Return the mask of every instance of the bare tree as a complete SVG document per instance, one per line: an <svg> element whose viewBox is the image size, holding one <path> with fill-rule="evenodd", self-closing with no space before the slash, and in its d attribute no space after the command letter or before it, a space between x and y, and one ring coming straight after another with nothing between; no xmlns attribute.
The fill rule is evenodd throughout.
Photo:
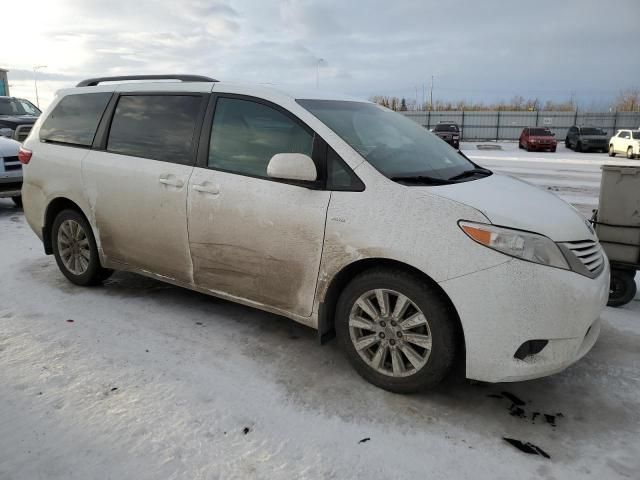
<svg viewBox="0 0 640 480"><path fill-rule="evenodd" d="M616 98L614 105L614 109L617 111L632 112L636 111L640 111L640 89L636 88L631 88L619 92Z"/></svg>

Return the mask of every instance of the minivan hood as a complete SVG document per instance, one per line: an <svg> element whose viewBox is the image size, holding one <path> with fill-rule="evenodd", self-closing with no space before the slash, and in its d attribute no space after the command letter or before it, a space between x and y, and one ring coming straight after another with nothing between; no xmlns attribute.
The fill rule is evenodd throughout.
<svg viewBox="0 0 640 480"><path fill-rule="evenodd" d="M548 237L555 241L572 241L590 239L595 239L595 235L586 219L572 207L556 196L519 179L494 173L491 176L472 181L433 187L427 187L431 193L472 207L483 213L493 224L539 233Z"/></svg>

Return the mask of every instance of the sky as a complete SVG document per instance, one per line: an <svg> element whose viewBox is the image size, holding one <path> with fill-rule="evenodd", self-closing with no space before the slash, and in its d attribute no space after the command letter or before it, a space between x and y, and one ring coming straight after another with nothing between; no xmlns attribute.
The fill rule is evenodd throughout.
<svg viewBox="0 0 640 480"><path fill-rule="evenodd" d="M463 99L490 102L519 95L547 100L564 100L573 96L581 107L605 109L620 90L640 87L640 0L509 0L394 0L234 0L24 0L2 3L2 20L0 24L0 68L9 69L10 94L36 101L33 66L47 65L37 72L40 105L44 107L52 100L57 89L73 86L82 78L124 74L175 73L204 74L220 80L279 85L299 89L321 89L366 98L376 95L392 95L418 101L428 97L432 75L434 101Z"/></svg>

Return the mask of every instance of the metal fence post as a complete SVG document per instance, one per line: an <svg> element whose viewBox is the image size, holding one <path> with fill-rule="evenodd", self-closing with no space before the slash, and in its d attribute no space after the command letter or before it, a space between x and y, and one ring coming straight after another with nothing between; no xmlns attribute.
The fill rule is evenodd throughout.
<svg viewBox="0 0 640 480"><path fill-rule="evenodd" d="M577 118L578 114L578 110L576 107L574 118L574 125L577 125Z"/></svg>
<svg viewBox="0 0 640 480"><path fill-rule="evenodd" d="M536 123L535 125L536 127L539 126L539 110L536 110Z"/></svg>
<svg viewBox="0 0 640 480"><path fill-rule="evenodd" d="M496 130L496 143L499 139L499 135L500 121L500 110L497 111Z"/></svg>
<svg viewBox="0 0 640 480"><path fill-rule="evenodd" d="M461 124L460 141L463 141L464 133L464 125L465 113L463 109L462 112L462 117Z"/></svg>
<svg viewBox="0 0 640 480"><path fill-rule="evenodd" d="M430 129L430 120L431 112L429 109L428 114L428 118L427 129Z"/></svg>
<svg viewBox="0 0 640 480"><path fill-rule="evenodd" d="M613 125L613 129L612 136L615 135L616 131L617 122L618 116L618 111L616 110L615 112Z"/></svg>

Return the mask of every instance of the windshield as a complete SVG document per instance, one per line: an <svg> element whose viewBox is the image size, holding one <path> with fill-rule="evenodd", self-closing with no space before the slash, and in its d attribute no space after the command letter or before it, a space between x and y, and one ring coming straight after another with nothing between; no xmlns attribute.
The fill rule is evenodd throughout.
<svg viewBox="0 0 640 480"><path fill-rule="evenodd" d="M633 139L640 140L640 131L633 131L632 133Z"/></svg>
<svg viewBox="0 0 640 480"><path fill-rule="evenodd" d="M389 178L416 176L427 176L446 180L474 168L473 164L449 145L420 125L402 115L375 104L349 101L315 100L296 100L299 104L309 111L345 141L378 170Z"/></svg>
<svg viewBox="0 0 640 480"><path fill-rule="evenodd" d="M581 130L581 134L584 135L606 135L606 134L603 130L596 128L582 128Z"/></svg>
<svg viewBox="0 0 640 480"><path fill-rule="evenodd" d="M0 115L15 116L39 116L41 111L32 104L26 100L14 98L10 98L0 98Z"/></svg>
<svg viewBox="0 0 640 480"><path fill-rule="evenodd" d="M459 131L457 125L453 124L439 124L435 126L434 131L439 132L457 132Z"/></svg>
<svg viewBox="0 0 640 480"><path fill-rule="evenodd" d="M531 128L530 131L530 135L533 136L552 136L552 134L550 130L542 128Z"/></svg>

